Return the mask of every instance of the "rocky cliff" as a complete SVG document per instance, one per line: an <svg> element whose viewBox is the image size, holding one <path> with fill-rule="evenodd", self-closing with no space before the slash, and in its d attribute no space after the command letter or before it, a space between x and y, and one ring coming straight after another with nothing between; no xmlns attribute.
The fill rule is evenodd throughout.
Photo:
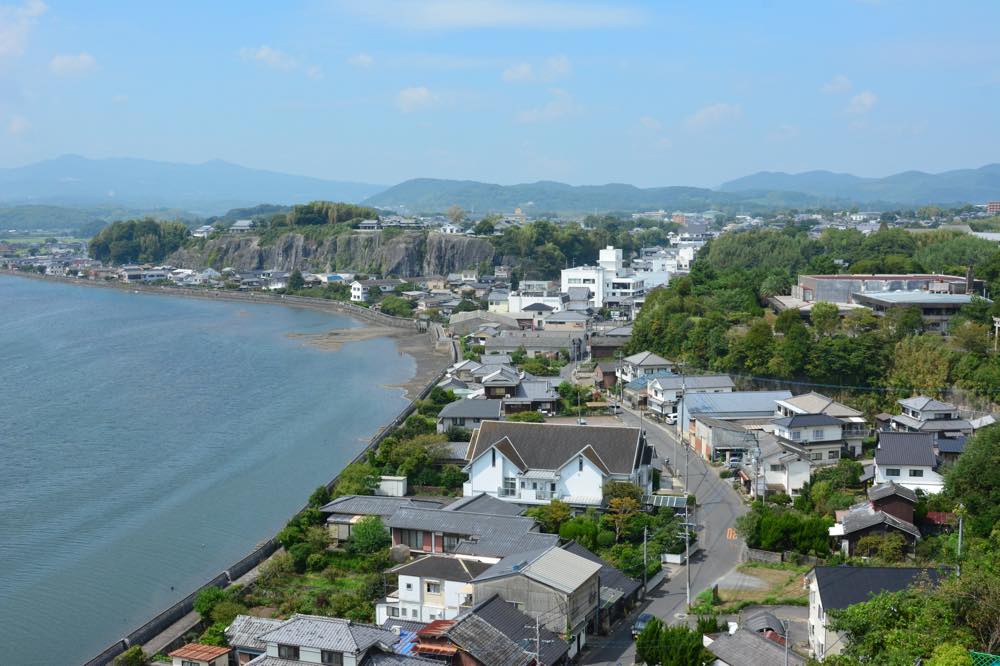
<svg viewBox="0 0 1000 666"><path fill-rule="evenodd" d="M347 271L403 277L448 273L493 263L494 249L489 240L436 233L408 232L388 236L383 232L356 232L314 241L296 233L283 234L272 243L262 244L258 236L228 236L203 242L177 251L165 259L166 264L188 268L212 267L216 269L231 267L243 271L266 269L314 271Z"/></svg>

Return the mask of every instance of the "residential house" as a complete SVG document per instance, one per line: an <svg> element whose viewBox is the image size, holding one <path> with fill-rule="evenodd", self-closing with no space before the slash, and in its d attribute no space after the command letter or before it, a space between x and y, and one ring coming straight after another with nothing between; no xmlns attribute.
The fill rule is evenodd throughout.
<svg viewBox="0 0 1000 666"><path fill-rule="evenodd" d="M438 620L427 625L417 631L417 641L413 649L416 654L459 666L559 666L566 663L569 646L559 635L542 626L538 627L537 634L535 620L498 595L493 595L468 609L453 620Z"/></svg>
<svg viewBox="0 0 1000 666"><path fill-rule="evenodd" d="M297 614L258 635L255 640L266 647L263 654L246 663L251 666L292 666L296 664L320 664L338 666L374 666L381 663L376 656L380 654L392 655L397 660L408 659L403 655L394 655L394 647L400 642L400 636L392 630L339 618L311 615Z"/></svg>
<svg viewBox="0 0 1000 666"><path fill-rule="evenodd" d="M841 458L844 450L844 443L842 435L843 422L838 418L824 414L795 414L787 417L778 418L773 421L775 435L780 439L802 447L808 452L809 458L814 466L834 464Z"/></svg>
<svg viewBox="0 0 1000 666"><path fill-rule="evenodd" d="M748 451L750 455L744 454L738 476L750 496L756 498L772 492L783 492L791 496L798 495L806 482L810 480L811 466L808 452L800 446L765 432L757 432L754 436L754 446Z"/></svg>
<svg viewBox="0 0 1000 666"><path fill-rule="evenodd" d="M398 575L398 589L376 604L376 622L381 624L390 618L408 619L413 621L430 622L441 619L453 619L459 614L462 606L471 606L473 589L470 581L490 568L491 564L472 559L440 555L428 555L390 569L388 573Z"/></svg>
<svg viewBox="0 0 1000 666"><path fill-rule="evenodd" d="M916 396L898 401L902 413L891 417L889 426L893 431L904 432L917 432L932 433L936 439L956 439L972 434L972 427L968 420L963 419L955 405L924 396Z"/></svg>
<svg viewBox="0 0 1000 666"><path fill-rule="evenodd" d="M623 358L618 373L619 380L623 383L628 383L641 376L653 374L664 371L672 371L673 363L649 351L645 351Z"/></svg>
<svg viewBox="0 0 1000 666"><path fill-rule="evenodd" d="M554 546L533 551L511 554L492 566L473 580L473 600L478 603L498 595L531 617L540 618L540 623L552 632L564 635L570 643L569 657L576 655L586 643L588 624L593 632L599 606L600 578L601 564Z"/></svg>
<svg viewBox="0 0 1000 666"><path fill-rule="evenodd" d="M879 484L891 481L915 491L920 490L928 494L935 494L943 491L944 479L938 471L938 461L933 448L934 434L918 432L883 432L878 432L878 443L875 453L874 482Z"/></svg>
<svg viewBox="0 0 1000 666"><path fill-rule="evenodd" d="M379 280L369 279L367 280L356 280L351 283L351 293L350 300L353 302L366 302L370 300L373 293L377 292L386 293L393 291L397 286L401 284L401 280L389 279Z"/></svg>
<svg viewBox="0 0 1000 666"><path fill-rule="evenodd" d="M545 356L554 357L564 352L570 360L580 360L583 356L585 345L585 336L582 332L562 331L510 331L504 330L497 336L486 341L485 350L487 355L495 353L505 353L512 354L523 348L528 357Z"/></svg>
<svg viewBox="0 0 1000 666"><path fill-rule="evenodd" d="M672 370L661 369L654 372L640 375L621 386L621 394L624 402L634 409L646 409L649 394L649 387L657 378L673 376Z"/></svg>
<svg viewBox="0 0 1000 666"><path fill-rule="evenodd" d="M935 583L946 575L945 570L920 568L827 566L817 566L806 575L806 585L809 591L808 635L812 656L818 660L841 653L847 640L845 636L828 628L827 611L845 609L852 605L867 601L874 595L884 592L896 592L924 582Z"/></svg>
<svg viewBox="0 0 1000 666"><path fill-rule="evenodd" d="M772 419L776 401L791 398L791 391L735 391L727 393L689 393L681 397L678 410L677 429L685 440L690 440L692 428L691 420L698 414L728 421L756 421Z"/></svg>
<svg viewBox="0 0 1000 666"><path fill-rule="evenodd" d="M749 459L748 453L755 447L754 434L740 423L718 419L699 413L691 418L690 441L692 450L706 460L716 462Z"/></svg>
<svg viewBox="0 0 1000 666"><path fill-rule="evenodd" d="M616 357L620 353L622 349L631 339L632 330L632 326L620 326L597 333L592 334L589 341L590 353L592 358L597 359L611 359Z"/></svg>
<svg viewBox="0 0 1000 666"><path fill-rule="evenodd" d="M553 289L544 289L532 290L525 287L522 282L521 288L508 292L507 311L512 315L522 314L529 315L538 311L537 306L544 306L546 312L554 312L564 310L568 303L568 295Z"/></svg>
<svg viewBox="0 0 1000 666"><path fill-rule="evenodd" d="M857 504L848 509L836 512L837 522L829 528L829 533L839 544L840 551L847 557L855 555L858 541L865 536L895 533L900 535L905 541L908 548L912 549L921 536L919 529L914 525L914 506L917 500L916 494L908 488L890 482L868 488L868 501Z"/></svg>
<svg viewBox="0 0 1000 666"><path fill-rule="evenodd" d="M509 295L509 291L505 289L492 289L487 297L488 311L496 313L505 313L509 312L508 299Z"/></svg>
<svg viewBox="0 0 1000 666"><path fill-rule="evenodd" d="M532 518L411 507L401 507L385 521L385 526L391 530L393 546L401 544L408 546L413 553L442 553L473 556L479 558L500 558L513 553L554 544L559 540L557 535L540 533L536 522Z"/></svg>
<svg viewBox="0 0 1000 666"><path fill-rule="evenodd" d="M251 219L244 219L235 221L228 230L232 233L247 233L251 232L255 229L256 225L255 221Z"/></svg>
<svg viewBox="0 0 1000 666"><path fill-rule="evenodd" d="M444 507L444 511L457 511L481 514L503 516L518 516L523 514L525 509L517 505L507 502L485 493L462 497ZM469 443L464 443L463 458L468 448Z"/></svg>
<svg viewBox="0 0 1000 666"><path fill-rule="evenodd" d="M444 503L438 501L417 499L406 497L394 497L371 495L347 495L336 498L320 508L320 512L328 515L326 523L335 542L342 542L350 540L352 527L363 518L370 516L376 516L384 520L392 516L401 507L408 507L432 509L440 509Z"/></svg>
<svg viewBox="0 0 1000 666"><path fill-rule="evenodd" d="M230 648L196 643L189 643L168 653L173 666L228 666Z"/></svg>
<svg viewBox="0 0 1000 666"><path fill-rule="evenodd" d="M870 430L862 412L847 406L819 393L810 392L784 400L776 401L776 407L775 416L780 417L788 417L800 414L823 414L837 418L842 421L842 436L851 455L856 457L861 455L863 439L869 435Z"/></svg>
<svg viewBox="0 0 1000 666"><path fill-rule="evenodd" d="M224 631L228 643L231 647L235 656L236 666L243 666L258 656L265 654L267 647L266 642L260 640L259 637L283 624L284 620L244 615L238 615Z"/></svg>
<svg viewBox="0 0 1000 666"><path fill-rule="evenodd" d="M538 379L522 379L517 385L513 394L504 398L504 414L513 414L528 411L537 411L549 414L554 413L560 397L556 387L558 382L547 379L540 378Z"/></svg>
<svg viewBox="0 0 1000 666"><path fill-rule="evenodd" d="M437 416L437 431L441 433L446 432L450 427L471 428L477 427L485 420L500 420L504 401L496 399L462 399L450 403L444 406Z"/></svg>
<svg viewBox="0 0 1000 666"><path fill-rule="evenodd" d="M650 410L658 414L665 415L676 413L678 400L686 393L728 393L733 391L734 384L730 376L721 374L697 376L671 375L659 375L647 385L647 402Z"/></svg>
<svg viewBox="0 0 1000 666"><path fill-rule="evenodd" d="M617 385L617 368L613 363L606 361L602 361L595 366L595 385L602 389L610 391Z"/></svg>
<svg viewBox="0 0 1000 666"><path fill-rule="evenodd" d="M630 611L637 603L642 586L641 582L628 576L602 559L592 552L575 541L571 541L562 546L563 549L600 566L599 575L600 588L599 593L599 620L597 629L599 633L607 633L610 629L612 623L627 616Z"/></svg>
<svg viewBox="0 0 1000 666"><path fill-rule="evenodd" d="M198 227L192 231L192 236L196 238L207 238L210 234L214 232L214 227L211 225L203 225Z"/></svg>
<svg viewBox="0 0 1000 666"><path fill-rule="evenodd" d="M786 646L784 637L771 632L763 634L741 627L731 633L723 633L704 636L703 642L707 650L714 655L715 659L710 666L804 666L807 660Z"/></svg>
<svg viewBox="0 0 1000 666"><path fill-rule="evenodd" d="M487 493L509 502L521 504L545 504L556 498L578 507L603 505L603 487L609 481L625 481L634 483L651 494L651 460L653 453L640 429L627 427L524 423L504 421L486 421L473 433L465 469L470 478L464 485L464 495Z"/></svg>
<svg viewBox="0 0 1000 666"><path fill-rule="evenodd" d="M567 310L560 312L553 312L543 316L540 322L536 322L536 327L551 331L588 331L590 327L591 317L587 314L579 311Z"/></svg>

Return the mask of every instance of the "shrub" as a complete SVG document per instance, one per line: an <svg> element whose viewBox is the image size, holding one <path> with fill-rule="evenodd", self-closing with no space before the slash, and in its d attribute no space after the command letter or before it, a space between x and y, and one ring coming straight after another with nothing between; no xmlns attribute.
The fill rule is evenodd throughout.
<svg viewBox="0 0 1000 666"><path fill-rule="evenodd" d="M615 541L615 536L613 532L608 530L601 530L597 536L597 542L599 547L604 548L608 548L614 545Z"/></svg>
<svg viewBox="0 0 1000 666"><path fill-rule="evenodd" d="M768 501L773 504L779 506L789 506L792 502L792 498L787 493L781 492L771 494L767 497Z"/></svg>
<svg viewBox="0 0 1000 666"><path fill-rule="evenodd" d="M308 506L315 509L318 509L328 503L331 498L329 489L324 485L320 485L310 496L308 502Z"/></svg>
<svg viewBox="0 0 1000 666"><path fill-rule="evenodd" d="M219 603L226 600L227 596L224 590L218 587L213 586L201 590L197 595L194 602L193 607L202 617L209 617L215 606Z"/></svg>
<svg viewBox="0 0 1000 666"><path fill-rule="evenodd" d="M313 552L306 558L306 569L311 572L319 572L325 569L328 559L326 553Z"/></svg>
<svg viewBox="0 0 1000 666"><path fill-rule="evenodd" d="M469 442L471 439L472 431L468 429L457 426L450 426L446 432L446 436L449 442Z"/></svg>
<svg viewBox="0 0 1000 666"><path fill-rule="evenodd" d="M466 480L468 479L468 475L464 472L457 465L449 464L443 467L439 476L439 484L450 490L461 488Z"/></svg>
<svg viewBox="0 0 1000 666"><path fill-rule="evenodd" d="M544 422L544 417L540 412L534 411L526 411L513 414L504 418L508 421L519 422L542 423Z"/></svg>
<svg viewBox="0 0 1000 666"><path fill-rule="evenodd" d="M245 605L229 598L217 603L211 612L210 617L213 622L221 624L225 627L232 623L237 615L245 613L247 609Z"/></svg>
<svg viewBox="0 0 1000 666"><path fill-rule="evenodd" d="M301 574L306 572L308 565L308 559L313 551L309 544L305 543L296 543L288 549L288 553L291 557L293 568L295 572Z"/></svg>
<svg viewBox="0 0 1000 666"><path fill-rule="evenodd" d="M349 546L350 552L360 554L372 554L389 546L391 539L381 520L378 516L366 516L358 521L352 528Z"/></svg>
<svg viewBox="0 0 1000 666"><path fill-rule="evenodd" d="M114 666L145 666L147 659L140 645L134 645L113 660Z"/></svg>
<svg viewBox="0 0 1000 666"><path fill-rule="evenodd" d="M721 479L725 479L729 478L733 476L733 471L729 469L724 469L719 472L719 475Z"/></svg>

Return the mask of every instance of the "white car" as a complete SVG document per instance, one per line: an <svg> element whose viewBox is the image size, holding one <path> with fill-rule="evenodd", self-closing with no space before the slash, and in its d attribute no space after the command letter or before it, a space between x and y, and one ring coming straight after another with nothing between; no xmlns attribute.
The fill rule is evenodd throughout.
<svg viewBox="0 0 1000 666"><path fill-rule="evenodd" d="M677 413L669 413L664 418L665 422L672 425L677 423Z"/></svg>

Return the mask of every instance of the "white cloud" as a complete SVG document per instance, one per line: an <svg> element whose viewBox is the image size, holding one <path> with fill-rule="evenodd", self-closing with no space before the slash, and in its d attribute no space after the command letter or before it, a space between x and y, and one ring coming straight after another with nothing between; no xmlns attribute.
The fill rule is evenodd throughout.
<svg viewBox="0 0 1000 666"><path fill-rule="evenodd" d="M844 93L849 91L852 87L852 82L846 75L838 74L829 81L823 84L821 88L822 92L829 94Z"/></svg>
<svg viewBox="0 0 1000 666"><path fill-rule="evenodd" d="M410 113L426 109L436 104L439 99L427 87L421 86L404 88L398 92L395 99L396 106L402 113Z"/></svg>
<svg viewBox="0 0 1000 666"><path fill-rule="evenodd" d="M646 128L652 130L658 131L658 130L662 129L662 122L651 116L645 115L639 118L639 122Z"/></svg>
<svg viewBox="0 0 1000 666"><path fill-rule="evenodd" d="M353 66L357 67L366 68L371 67L374 63L374 58L370 55L364 52L353 55L346 61Z"/></svg>
<svg viewBox="0 0 1000 666"><path fill-rule="evenodd" d="M54 74L60 76L69 76L85 74L97 68L97 60L90 54L86 52L82 52L78 54L57 55L52 58L49 64L49 70Z"/></svg>
<svg viewBox="0 0 1000 666"><path fill-rule="evenodd" d="M18 115L13 115L9 120L7 124L7 131L10 135L19 136L27 132L30 127L30 123L24 118Z"/></svg>
<svg viewBox="0 0 1000 666"><path fill-rule="evenodd" d="M742 110L740 106L726 103L717 103L702 108L697 111L686 119L685 124L690 129L698 129L737 119L742 116Z"/></svg>
<svg viewBox="0 0 1000 666"><path fill-rule="evenodd" d="M419 3L406 0L368 0L363 3L342 1L339 5L346 10L374 21L409 30L455 30L493 28L541 29L546 30L599 29L633 26L641 22L642 15L634 9L620 7L613 3L582 3L546 0L427 0Z"/></svg>
<svg viewBox="0 0 1000 666"><path fill-rule="evenodd" d="M556 55L546 59L536 67L530 63L524 62L507 67L503 72L502 79L509 82L523 82L538 81L547 82L567 76L572 72L572 65L570 59L564 55Z"/></svg>
<svg viewBox="0 0 1000 666"><path fill-rule="evenodd" d="M558 88L554 88L549 91L552 97L550 101L540 107L524 110L517 115L518 122L528 124L557 120L575 114L580 111L580 107L567 91Z"/></svg>
<svg viewBox="0 0 1000 666"><path fill-rule="evenodd" d="M7 57L16 57L22 55L26 47L28 35L31 29L38 19L47 9L46 5L40 0L29 0L20 5L0 5L0 59Z"/></svg>
<svg viewBox="0 0 1000 666"><path fill-rule="evenodd" d="M238 55L244 60L257 62L269 68L279 70L290 70L297 67L297 61L291 56L278 49L265 45L253 48L241 48Z"/></svg>
<svg viewBox="0 0 1000 666"><path fill-rule="evenodd" d="M324 78L324 73L321 67L317 65L310 65L307 70L306 73L309 78L315 80L319 80Z"/></svg>
<svg viewBox="0 0 1000 666"><path fill-rule="evenodd" d="M847 109L847 113L858 114L864 114L871 110L878 100L877 95L871 91L866 90L861 92L853 97L851 99Z"/></svg>

